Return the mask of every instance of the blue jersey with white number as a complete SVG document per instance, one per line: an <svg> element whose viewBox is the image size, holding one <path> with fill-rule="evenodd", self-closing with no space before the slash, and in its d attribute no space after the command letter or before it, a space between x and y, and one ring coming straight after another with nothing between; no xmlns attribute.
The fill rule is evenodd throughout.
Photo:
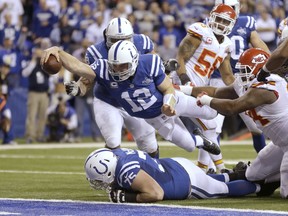
<svg viewBox="0 0 288 216"><path fill-rule="evenodd" d="M141 151L128 149L115 149L117 150L112 150L114 154L118 156L118 160L115 172L115 179L116 187L120 187L128 190L132 190L131 185L136 176L140 170L144 171L148 174L160 185L164 192L164 200L177 200L186 199L189 193L191 184L189 176L185 169L181 165L175 161L169 158L156 159L152 158L146 153Z"/></svg>
<svg viewBox="0 0 288 216"><path fill-rule="evenodd" d="M233 28L231 33L227 36L231 39L232 43L231 58L230 63L234 74L238 71L235 67L236 64L240 56L243 52L249 48L250 38L252 30L253 31L255 31L255 20L253 17L249 16L239 16ZM219 70L215 70L212 75L211 78L216 78L221 77Z"/></svg>
<svg viewBox="0 0 288 216"><path fill-rule="evenodd" d="M124 81L119 82L115 82L111 75L109 74L108 69L108 62L104 59L100 59L93 63L91 66L96 75L96 81L106 90L113 100L115 100L132 116L143 118L153 118L161 114L161 108L163 104L163 95L157 88L165 79L164 67L162 61L158 55L149 54L139 55L139 60L136 72L135 72L134 76ZM94 90L94 95L96 96L98 92Z"/></svg>
<svg viewBox="0 0 288 216"><path fill-rule="evenodd" d="M94 63L96 59L108 59L108 48L106 45L105 41L100 42L100 43L92 45L87 49L85 58L87 63L90 65ZM142 34L134 34L133 38L133 42L137 49L139 53L140 54L144 54L149 53L154 49L154 45L150 38ZM109 93L103 86L98 83L96 83L94 87L94 93L95 97L113 106L118 107L120 106L114 98L109 95Z"/></svg>

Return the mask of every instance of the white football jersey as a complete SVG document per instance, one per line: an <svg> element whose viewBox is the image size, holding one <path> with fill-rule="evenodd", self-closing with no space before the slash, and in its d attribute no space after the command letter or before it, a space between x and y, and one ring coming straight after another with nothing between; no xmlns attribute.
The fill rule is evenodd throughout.
<svg viewBox="0 0 288 216"><path fill-rule="evenodd" d="M274 144L282 147L287 145L288 135L287 131L288 123L288 84L284 79L277 75L272 74L269 78L269 80L266 84L262 82L258 82L255 78L252 82L250 88L260 88L269 90L274 92L278 99L274 103L270 104L265 104L257 107L257 108L247 111L247 113L256 123L258 128L262 130L265 135L272 140Z"/></svg>
<svg viewBox="0 0 288 216"><path fill-rule="evenodd" d="M214 71L216 69L221 65L225 58L231 51L231 47L232 43L228 37L224 36L222 43L219 43L213 32L213 30L206 25L202 23L198 22L193 24L188 27L187 33L193 36L199 37L202 41L200 45L196 50L194 54L188 61L185 66L186 68L187 74L193 83L197 86L204 86L208 85L210 76Z"/></svg>

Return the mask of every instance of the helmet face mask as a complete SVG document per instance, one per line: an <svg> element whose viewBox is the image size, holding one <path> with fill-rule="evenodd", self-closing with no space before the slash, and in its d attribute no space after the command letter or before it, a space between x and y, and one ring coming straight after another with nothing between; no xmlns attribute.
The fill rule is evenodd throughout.
<svg viewBox="0 0 288 216"><path fill-rule="evenodd" d="M89 182L91 187L97 190L109 190L109 189L114 181L116 165L117 165L117 157L111 150L103 148L95 151L90 154L87 158L84 166L86 174L86 177Z"/></svg>
<svg viewBox="0 0 288 216"><path fill-rule="evenodd" d="M124 40L126 41L119 41L114 44L113 45L109 50L108 55L108 70L113 79L117 82L119 82L127 80L127 79L135 74L138 64L139 56L138 52L135 46L132 42L128 41Z"/></svg>
<svg viewBox="0 0 288 216"><path fill-rule="evenodd" d="M235 11L230 6L222 4L221 4L214 7L210 14L208 25L213 31L216 35L226 35L230 34L234 26L237 17Z"/></svg>
<svg viewBox="0 0 288 216"><path fill-rule="evenodd" d="M251 82L256 76L260 69L264 66L268 59L270 55L263 50L258 48L250 48L242 53L236 65L236 69L240 69L238 73L235 73L235 77L238 84L239 85L244 87L248 87Z"/></svg>
<svg viewBox="0 0 288 216"><path fill-rule="evenodd" d="M120 40L130 40L132 43L134 32L131 24L127 19L123 18L113 18L109 23L105 31L106 40L106 44L109 49L114 43L115 43Z"/></svg>

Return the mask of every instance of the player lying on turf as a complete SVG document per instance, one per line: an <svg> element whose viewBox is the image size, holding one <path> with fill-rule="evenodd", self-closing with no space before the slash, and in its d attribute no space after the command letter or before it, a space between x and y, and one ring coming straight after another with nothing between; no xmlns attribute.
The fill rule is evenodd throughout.
<svg viewBox="0 0 288 216"><path fill-rule="evenodd" d="M129 149L119 149L111 150L104 148L92 152L87 158L84 165L87 179L90 183L91 187L95 189L106 189L112 202L138 202L146 203L164 200L179 200L197 198L195 199L213 198L231 196L242 196L260 191L260 185L245 180L227 181L232 180L233 174L217 174L213 175L217 180L207 175L197 166L192 162L184 158L167 158L157 159L151 158L146 152Z"/></svg>

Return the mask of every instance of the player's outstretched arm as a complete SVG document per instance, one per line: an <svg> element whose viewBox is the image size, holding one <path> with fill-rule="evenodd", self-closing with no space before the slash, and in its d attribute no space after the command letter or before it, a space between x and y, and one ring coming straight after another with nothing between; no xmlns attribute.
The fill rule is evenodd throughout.
<svg viewBox="0 0 288 216"><path fill-rule="evenodd" d="M219 68L219 71L221 75L223 81L227 86L233 83L235 80L232 70L230 62L230 53L229 56L228 54L222 63Z"/></svg>
<svg viewBox="0 0 288 216"><path fill-rule="evenodd" d="M164 194L164 192L160 185L148 174L143 170L140 170L137 174L133 181L131 185L132 191L130 189L129 191L123 188L122 189L118 188L112 188L109 193L109 200L115 203L148 203L155 202L163 200Z"/></svg>
<svg viewBox="0 0 288 216"><path fill-rule="evenodd" d="M268 71L272 71L277 69L279 68L287 61L288 57L288 48L287 50L288 42L288 36L272 53L270 57L266 63L265 66Z"/></svg>
<svg viewBox="0 0 288 216"><path fill-rule="evenodd" d="M207 105L216 110L220 113L227 116L237 114L257 107L266 104L270 104L276 101L277 100L277 96L271 91L270 91L263 89L249 89L244 95L238 98L233 100L227 99L221 99L213 98L207 95L200 94L197 98L197 101L198 105Z"/></svg>
<svg viewBox="0 0 288 216"><path fill-rule="evenodd" d="M68 53L62 50L58 47L54 46L43 51L41 57L41 65L43 65L48 59L50 55L54 55L59 63L59 60L65 68L72 73L90 80L94 80L96 75L92 69L91 70L90 66L80 61L76 58Z"/></svg>

